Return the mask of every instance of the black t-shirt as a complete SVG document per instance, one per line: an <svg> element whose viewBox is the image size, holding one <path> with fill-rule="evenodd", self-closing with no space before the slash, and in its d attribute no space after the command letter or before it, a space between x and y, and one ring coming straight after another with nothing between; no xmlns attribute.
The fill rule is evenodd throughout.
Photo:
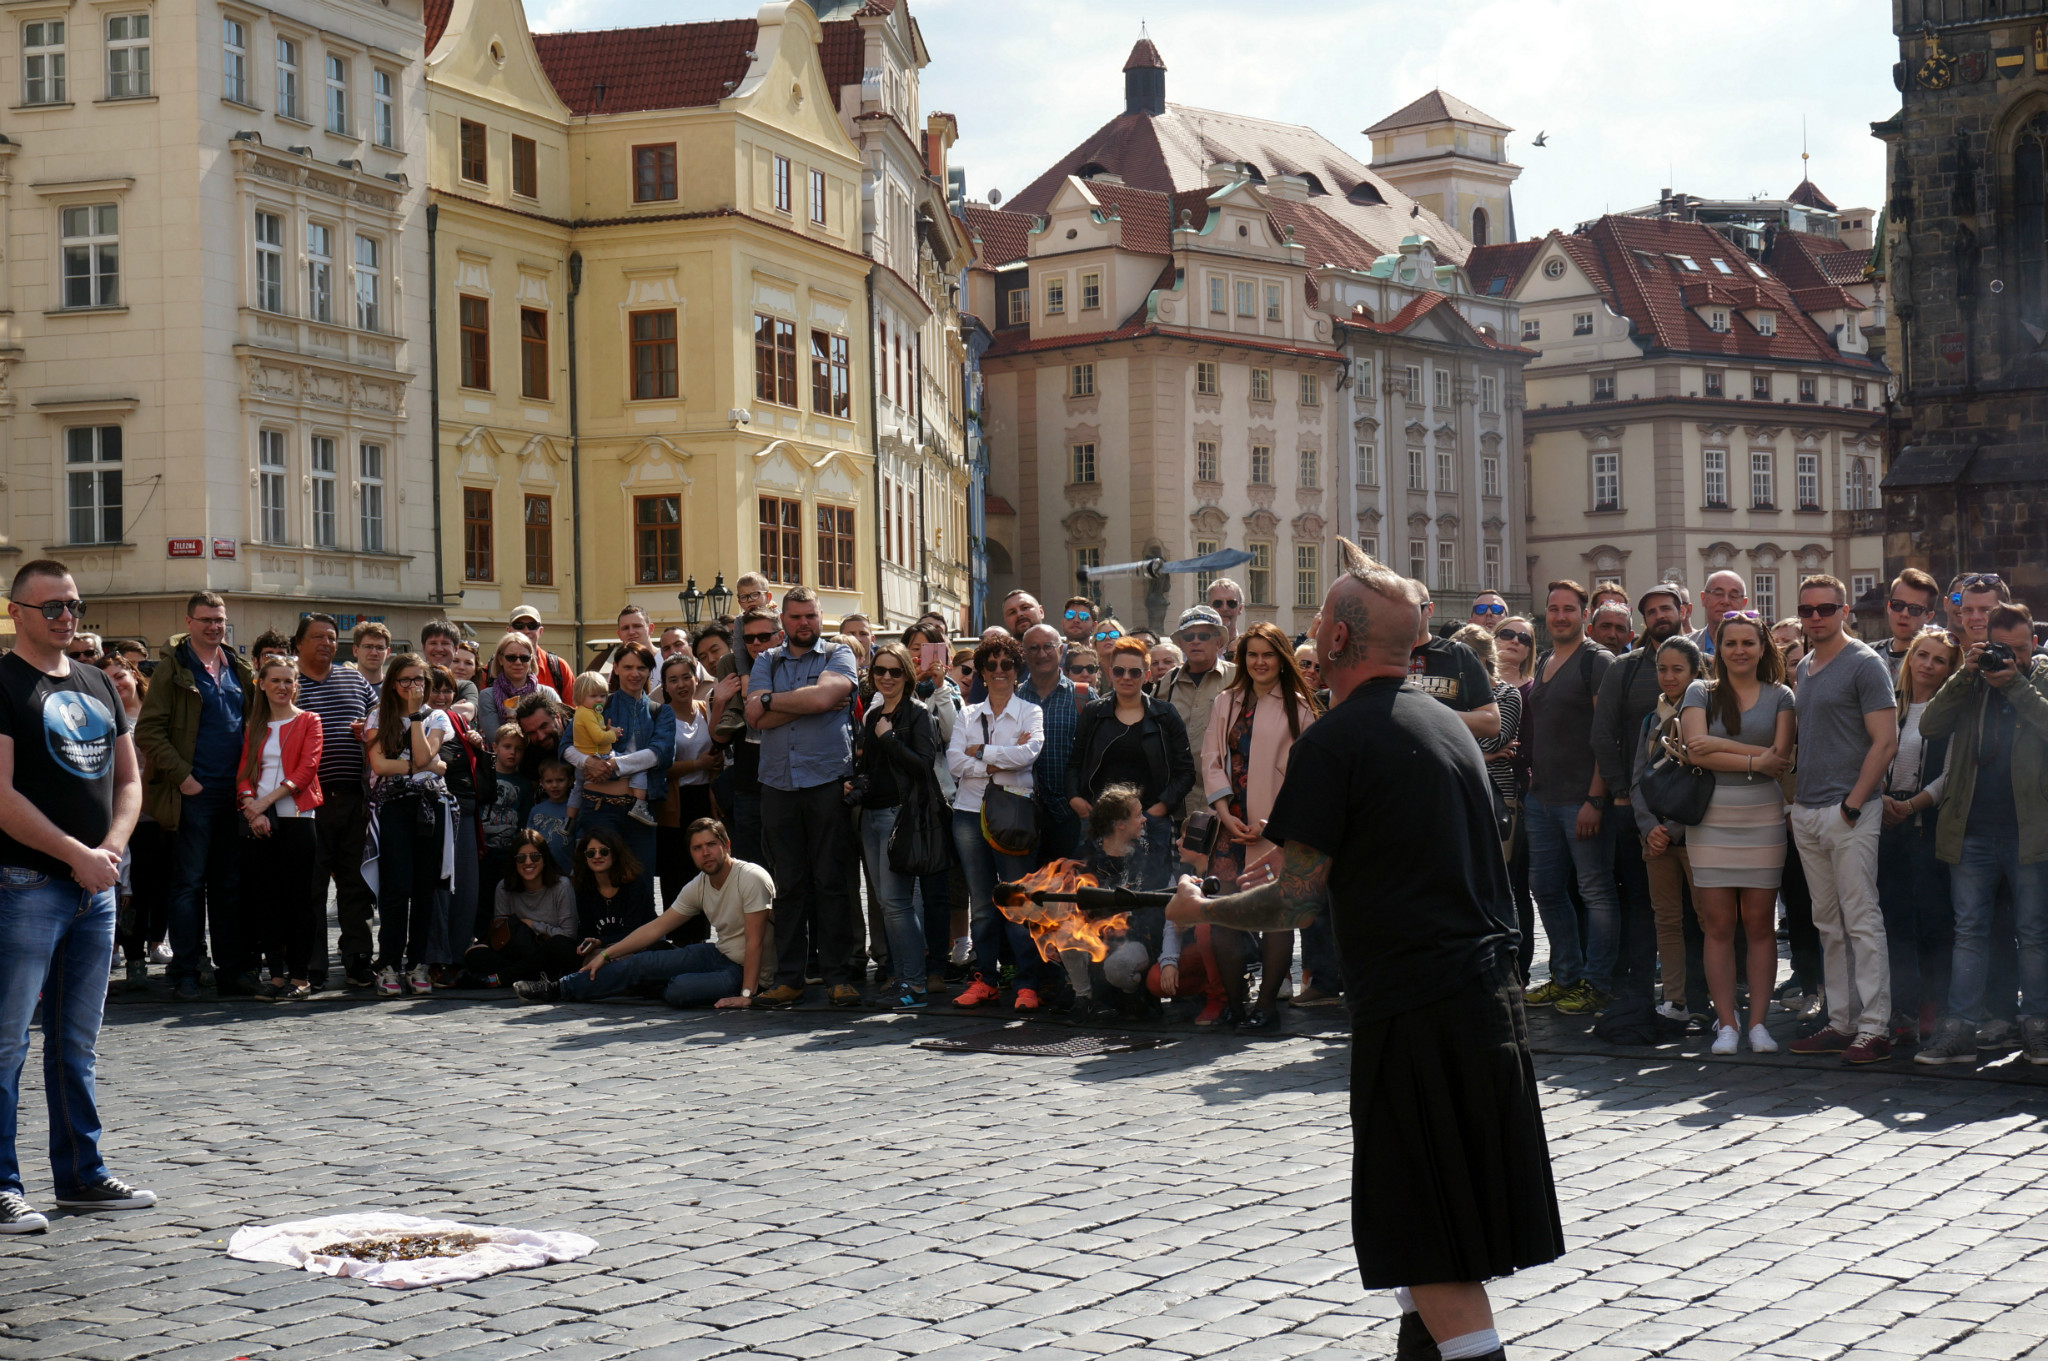
<svg viewBox="0 0 2048 1361"><path fill-rule="evenodd" d="M1469 711L1494 702L1491 681L1477 655L1470 647L1451 639L1434 637L1412 651L1408 684L1457 712Z"/></svg>
<svg viewBox="0 0 2048 1361"><path fill-rule="evenodd" d="M100 669L73 664L67 677L48 676L13 652L0 659L0 734L13 740L13 782L58 829L90 847L102 843L111 825L115 782L115 746L130 725L112 681ZM69 883L73 871L63 861L23 845L0 828L0 865L33 870Z"/></svg>
<svg viewBox="0 0 2048 1361"><path fill-rule="evenodd" d="M1105 749L1095 771L1094 790L1096 794L1113 785L1125 784L1138 788L1147 808L1156 802L1161 791L1150 787L1153 782L1152 766L1146 752L1141 723L1126 725L1112 715L1101 721L1117 733Z"/></svg>
<svg viewBox="0 0 2048 1361"><path fill-rule="evenodd" d="M1346 998L1356 1022L1377 1020L1417 1009L1452 994L1485 969L1509 940L1514 913L1484 762L1466 727L1449 709L1393 677L1363 684L1294 741L1285 782L1272 810L1265 835L1274 842L1298 841L1332 858L1328 898L1343 969Z"/></svg>

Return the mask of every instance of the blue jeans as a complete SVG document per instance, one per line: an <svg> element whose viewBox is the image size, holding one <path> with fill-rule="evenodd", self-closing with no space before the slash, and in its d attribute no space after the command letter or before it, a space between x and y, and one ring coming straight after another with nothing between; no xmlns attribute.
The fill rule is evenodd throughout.
<svg viewBox="0 0 2048 1361"><path fill-rule="evenodd" d="M982 835L980 812L955 809L953 813L954 840L970 890L970 932L973 944L975 978L993 987L998 985L998 961L1005 938L1016 964L1016 987L1039 989L1042 959L1027 929L1004 916L991 902L995 882L1021 880L1030 870L1030 859L1000 854L993 850Z"/></svg>
<svg viewBox="0 0 2048 1361"><path fill-rule="evenodd" d="M1602 993L1611 993L1619 932L1619 910L1616 891L1612 826L1603 816L1599 832L1591 839L1579 840L1574 825L1583 802L1554 806L1530 797L1524 799L1524 812L1529 828L1532 891L1550 946L1551 980L1566 986L1582 979ZM1567 886L1575 879L1586 905L1586 939L1581 941Z"/></svg>
<svg viewBox="0 0 2048 1361"><path fill-rule="evenodd" d="M1985 1022L1984 992L1990 952L2000 943L1991 940L1994 901L2001 879L2011 884L2018 953L2022 1016L2048 1016L2048 862L2019 863L2017 832L1965 835L1960 860L1951 869L1955 930L1953 973L1949 997L1949 1013L1974 1025Z"/></svg>
<svg viewBox="0 0 2048 1361"><path fill-rule="evenodd" d="M182 798L177 830L168 834L172 855L173 884L168 910L169 940L174 956L170 971L174 979L199 979L205 960L207 919L211 918L213 963L224 985L236 975L255 966L239 926L239 880L243 853L240 843L240 815L234 805L233 790L225 787Z"/></svg>
<svg viewBox="0 0 2048 1361"><path fill-rule="evenodd" d="M645 989L652 984L665 984L662 994L665 1003L677 1008L707 1006L740 992L744 971L711 943L702 942L678 948L644 950L603 966L594 978L579 970L560 980L564 1000L594 1001Z"/></svg>
<svg viewBox="0 0 2048 1361"><path fill-rule="evenodd" d="M925 928L913 899L919 881L917 877L896 874L889 863L887 846L900 812L900 807L861 810L861 835L869 873L880 905L893 973L900 987L920 993L926 989L926 951Z"/></svg>
<svg viewBox="0 0 2048 1361"><path fill-rule="evenodd" d="M111 889L89 896L70 878L61 881L27 868L0 868L0 1191L23 1191L16 1146L21 1075L28 1051L30 1026L40 997L42 1003L43 1069L53 1181L60 1194L76 1191L107 1174L97 1146L102 1128L96 1106L94 1064L113 950L117 894Z"/></svg>

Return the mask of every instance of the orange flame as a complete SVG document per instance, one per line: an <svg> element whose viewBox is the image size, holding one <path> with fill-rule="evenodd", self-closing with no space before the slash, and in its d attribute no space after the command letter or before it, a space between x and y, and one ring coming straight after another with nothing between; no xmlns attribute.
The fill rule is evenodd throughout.
<svg viewBox="0 0 2048 1361"><path fill-rule="evenodd" d="M1043 959L1056 963L1063 951L1083 952L1092 962L1102 962L1112 948L1108 937L1129 930L1128 912L1105 918L1091 918L1071 902L1036 902L1024 895L1035 892L1064 894L1099 886L1099 880L1084 869L1082 861L1058 858L1009 887L1013 892L995 904L1007 917L1028 929Z"/></svg>

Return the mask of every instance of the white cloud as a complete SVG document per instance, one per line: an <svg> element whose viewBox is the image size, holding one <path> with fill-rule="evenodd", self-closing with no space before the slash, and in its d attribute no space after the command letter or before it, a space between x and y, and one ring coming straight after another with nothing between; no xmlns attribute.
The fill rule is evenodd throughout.
<svg viewBox="0 0 2048 1361"><path fill-rule="evenodd" d="M1121 66L1145 19L1166 63L1169 100L1312 125L1364 160L1371 154L1360 130L1438 84L1516 129L1509 152L1525 169L1515 191L1518 226L1524 236L1651 201L1666 186L1709 197L1781 196L1798 183L1801 118L1806 119L1812 179L1842 206L1876 206L1883 195L1883 149L1867 129L1899 108L1889 71L1898 54L1884 7L1862 0L1796 0L1761 17L1671 0L1442 0L1426 8L1401 0L1298 0L1290 5L1191 0L1169 7L1152 0L909 0L934 58L923 83L924 107L955 113L963 134L954 154L977 198L993 186L1013 194L1123 107ZM614 27L744 16L746 0L543 0L528 11L535 29ZM1548 131L1550 146L1530 145L1537 131Z"/></svg>

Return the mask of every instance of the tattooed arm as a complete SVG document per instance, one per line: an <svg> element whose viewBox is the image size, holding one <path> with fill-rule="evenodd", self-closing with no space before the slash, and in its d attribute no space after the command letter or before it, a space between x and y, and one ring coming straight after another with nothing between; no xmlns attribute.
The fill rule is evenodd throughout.
<svg viewBox="0 0 2048 1361"><path fill-rule="evenodd" d="M1204 922L1252 932L1296 930L1310 924L1326 904L1330 859L1323 853L1296 841L1287 841L1275 881L1247 891L1206 900L1200 896L1199 881L1184 876L1167 911L1168 919L1182 926Z"/></svg>

